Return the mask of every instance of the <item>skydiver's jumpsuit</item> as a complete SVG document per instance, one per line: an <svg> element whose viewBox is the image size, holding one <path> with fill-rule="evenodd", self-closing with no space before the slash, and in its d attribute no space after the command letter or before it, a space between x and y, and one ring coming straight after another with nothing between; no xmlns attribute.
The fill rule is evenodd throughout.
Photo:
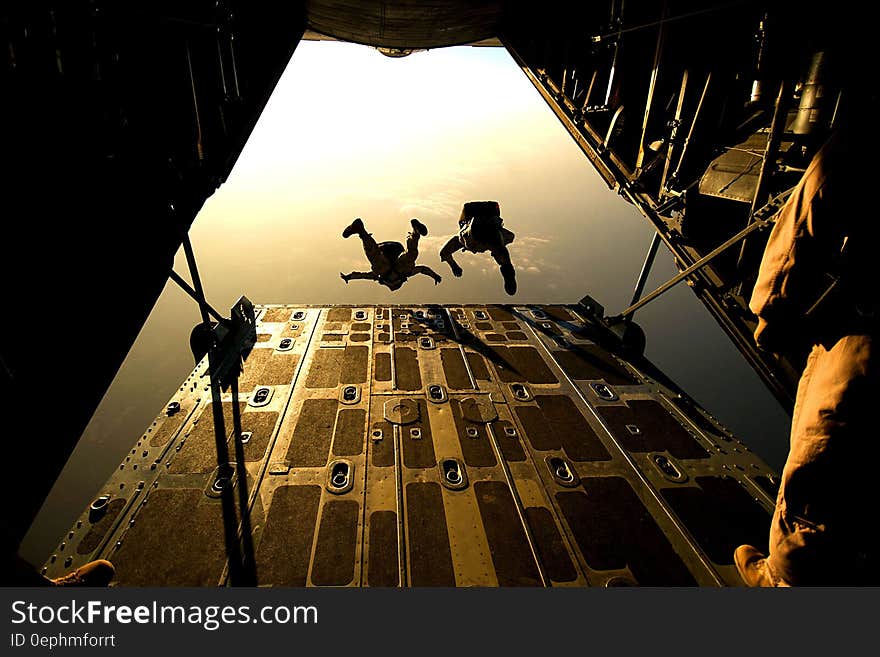
<svg viewBox="0 0 880 657"><path fill-rule="evenodd" d="M760 319L755 334L758 345L776 352L799 341L812 348L798 386L792 420L790 451L784 467L770 531L768 563L772 574L790 585L877 584L877 553L875 517L878 499L877 475L879 426L876 408L880 403L880 381L877 358L877 238L877 211L861 205L858 212L847 212L846 203L867 191L867 172L859 169L854 146L850 153L846 135L837 134L818 152L780 214L768 241L749 306Z"/></svg>
<svg viewBox="0 0 880 657"><path fill-rule="evenodd" d="M504 227L498 203L493 201L467 202L463 208L459 223L460 230L458 235L452 237L441 250L440 257L442 261L447 261L455 273L462 271L452 256L456 251L463 250L478 253L489 251L505 276L513 276L513 269L507 245L513 242L515 235Z"/></svg>
<svg viewBox="0 0 880 657"><path fill-rule="evenodd" d="M351 280L374 280L394 291L400 288L409 277L416 274L424 274L438 282L440 277L429 267L415 264L418 257L418 245L420 236L414 229L408 233L405 247L398 242L387 242L377 243L370 233L364 230L358 233L363 245L364 252L371 265L371 272L351 272L346 276Z"/></svg>

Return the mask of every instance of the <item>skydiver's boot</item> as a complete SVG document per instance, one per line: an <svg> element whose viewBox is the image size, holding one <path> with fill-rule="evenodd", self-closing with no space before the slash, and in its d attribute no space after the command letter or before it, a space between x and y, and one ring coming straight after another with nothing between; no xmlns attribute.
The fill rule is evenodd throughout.
<svg viewBox="0 0 880 657"><path fill-rule="evenodd" d="M504 286L505 292L509 295L514 295L517 290L517 286L514 267L509 263L505 263L500 266L500 270L504 280Z"/></svg>
<svg viewBox="0 0 880 657"><path fill-rule="evenodd" d="M356 218L349 226L345 228L342 234L343 238L347 238L354 234L358 233L359 234L365 231L363 222L361 218Z"/></svg>
<svg viewBox="0 0 880 657"><path fill-rule="evenodd" d="M428 228L417 219L414 218L410 221L413 228L419 235L424 236L428 235Z"/></svg>
<svg viewBox="0 0 880 657"><path fill-rule="evenodd" d="M47 585L54 586L103 587L109 585L115 574L115 570L112 564L106 560L101 559L88 563L65 575L52 579L47 579Z"/></svg>
<svg viewBox="0 0 880 657"><path fill-rule="evenodd" d="M734 559L737 569L744 583L750 587L786 587L790 585L783 580L775 576L765 555L751 545L741 545L735 550Z"/></svg>

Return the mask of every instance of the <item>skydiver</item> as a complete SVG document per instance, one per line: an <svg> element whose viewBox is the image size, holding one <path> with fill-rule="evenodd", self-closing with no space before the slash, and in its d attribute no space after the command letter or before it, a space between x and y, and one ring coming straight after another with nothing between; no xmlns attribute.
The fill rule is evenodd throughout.
<svg viewBox="0 0 880 657"><path fill-rule="evenodd" d="M414 217L411 221L412 229L406 238L406 247L399 242L389 241L377 243L370 233L366 232L362 219L357 217L342 233L344 239L356 234L361 238L365 254L371 265L371 272L351 272L347 274L340 273L341 278L347 283L351 280L374 280L394 291L400 288L407 279L416 274L423 274L432 278L437 285L443 279L429 267L422 265L416 265L419 237L427 235L428 228Z"/></svg>
<svg viewBox="0 0 880 657"><path fill-rule="evenodd" d="M461 268L454 260L453 253L460 250L476 253L489 252L498 264L504 281L505 292L509 295L515 294L517 287L514 270L507 247L514 239L515 234L504 228L499 205L497 201L472 201L464 204L459 221L459 234L452 237L440 251L440 259L448 263L455 277L461 277L463 272Z"/></svg>

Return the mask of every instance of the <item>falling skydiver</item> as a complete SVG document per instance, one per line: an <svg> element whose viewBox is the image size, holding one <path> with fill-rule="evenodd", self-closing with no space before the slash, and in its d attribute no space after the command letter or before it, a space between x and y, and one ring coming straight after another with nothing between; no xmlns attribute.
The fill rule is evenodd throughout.
<svg viewBox="0 0 880 657"><path fill-rule="evenodd" d="M347 283L351 280L374 280L394 291L400 288L409 277L418 274L424 274L432 278L437 285L443 279L429 267L415 264L418 257L418 243L420 236L427 236L428 228L414 217L411 221L412 229L407 238L405 247L398 242L389 241L377 243L366 230L361 218L356 218L342 233L343 238L347 238L354 234L358 234L362 241L365 254L371 265L371 272L351 272L347 274L340 273L341 278Z"/></svg>
<svg viewBox="0 0 880 657"><path fill-rule="evenodd" d="M448 263L455 277L462 277L462 269L454 260L453 253L460 250L478 253L489 251L499 266L504 282L504 288L507 294L514 295L517 289L514 269L507 246L514 240L515 234L503 227L503 220L500 216L500 207L497 201L472 201L464 204L459 221L459 234L452 237L440 251L440 258Z"/></svg>

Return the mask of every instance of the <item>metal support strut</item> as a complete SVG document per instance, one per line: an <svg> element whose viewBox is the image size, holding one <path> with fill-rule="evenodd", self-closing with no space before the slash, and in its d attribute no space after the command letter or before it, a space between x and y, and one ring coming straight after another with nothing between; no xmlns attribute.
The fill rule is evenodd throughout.
<svg viewBox="0 0 880 657"><path fill-rule="evenodd" d="M632 299L630 303L631 306L637 303L641 296L654 262L658 248L661 242L661 238L659 233L655 232L653 236L635 287ZM627 321L631 321L633 313L631 313L626 317Z"/></svg>
<svg viewBox="0 0 880 657"><path fill-rule="evenodd" d="M683 270L645 297L632 303L628 308L612 319L623 319L629 317L637 310L660 296L680 282L702 268L719 255L740 242L746 237L757 230L770 226L775 218L775 214L795 188L792 188L775 197L762 208L754 214L752 223L717 247L705 256ZM645 269L654 260L650 248L649 253L639 279L639 284L644 285L642 278L648 277ZM634 301L641 293L641 289L637 283ZM659 236L658 232L655 237Z"/></svg>
<svg viewBox="0 0 880 657"><path fill-rule="evenodd" d="M212 331L212 345L208 353L212 412L217 460L217 482L224 482L219 491L222 509L224 538L228 563L229 583L233 586L255 586L257 582L248 505L247 472L244 466L244 455L240 440L241 428L238 387L238 367L232 368L231 381L225 371L221 346L211 324L210 316L215 317L222 326L228 322L206 300L189 235L185 232L182 242L193 286L190 286L174 271L170 271L170 278L198 303L203 324L208 331ZM231 385L231 398L235 462L230 464L222 397L224 382ZM234 487L238 488L238 511L233 493Z"/></svg>

